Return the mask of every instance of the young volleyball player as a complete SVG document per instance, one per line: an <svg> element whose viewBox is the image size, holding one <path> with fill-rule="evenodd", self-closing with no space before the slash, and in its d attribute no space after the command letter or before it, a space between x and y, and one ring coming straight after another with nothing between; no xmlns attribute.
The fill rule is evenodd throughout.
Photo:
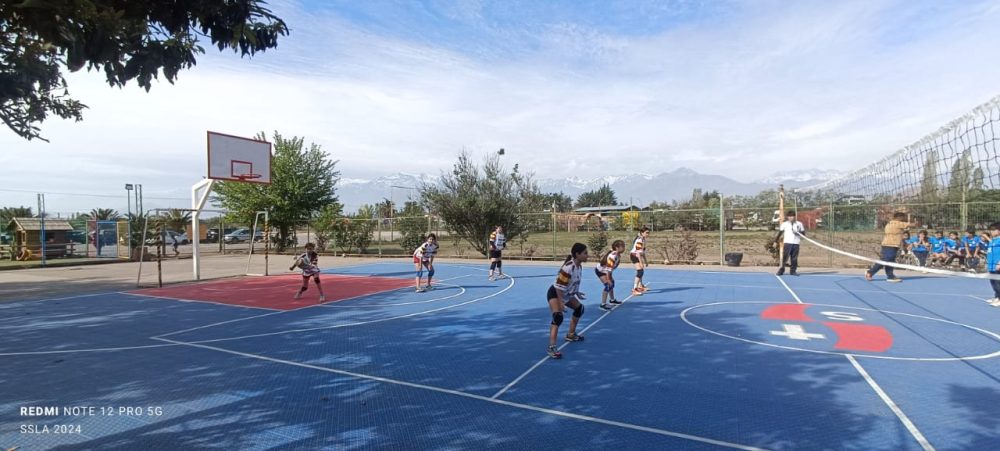
<svg viewBox="0 0 1000 451"><path fill-rule="evenodd" d="M428 235L427 240L416 249L413 255L413 261L415 265L416 273L416 292L422 292L432 289L431 282L434 272L433 261L438 247L435 234L432 233ZM428 271L426 287L420 286L424 268Z"/></svg>
<svg viewBox="0 0 1000 451"><path fill-rule="evenodd" d="M490 235L489 240L489 255L491 263L489 273L489 280L491 281L500 279L506 277L502 270L502 252L505 247L505 237L502 226L497 226ZM494 272L496 270L498 276L494 277Z"/></svg>
<svg viewBox="0 0 1000 451"><path fill-rule="evenodd" d="M647 289L642 280L644 273L644 269L647 265L645 254L645 241L649 234L649 228L644 226L639 231L634 241L630 254L630 260L634 265L636 272L632 294L635 296L641 296Z"/></svg>
<svg viewBox="0 0 1000 451"><path fill-rule="evenodd" d="M988 273L995 275L1000 275L1000 222L989 225L989 231L991 240L988 245L986 253L986 269ZM994 298L990 301L990 305L1000 308L1000 280L991 280L990 281L994 294Z"/></svg>
<svg viewBox="0 0 1000 451"><path fill-rule="evenodd" d="M613 276L613 272L618 266L620 262L620 255L624 251L625 243L621 240L614 241L610 250L601 257L599 265L595 270L596 275L601 281L604 286L600 307L603 310L610 310L611 306L607 302L610 297L610 304L622 304L616 298L614 292L615 282Z"/></svg>
<svg viewBox="0 0 1000 451"><path fill-rule="evenodd" d="M324 302L325 298L320 280L320 270L318 267L318 255L315 251L315 245L310 242L305 245L305 252L297 257L289 270L293 270L297 267L301 269L302 273L302 285L294 297L294 299L300 299L302 295L308 288L309 278L313 279L319 293L319 302Z"/></svg>
<svg viewBox="0 0 1000 451"><path fill-rule="evenodd" d="M584 312L584 306L581 301L585 299L584 294L579 291L582 273L582 264L588 260L588 254L586 245L577 242L571 247L571 252L564 262L560 269L554 284L549 287L547 297L552 315L547 353L552 359L558 359L562 357L556 346L558 330L564 319L564 311L567 306L574 311L570 323L568 333L565 338L568 341L583 341L584 337L575 333L580 318Z"/></svg>

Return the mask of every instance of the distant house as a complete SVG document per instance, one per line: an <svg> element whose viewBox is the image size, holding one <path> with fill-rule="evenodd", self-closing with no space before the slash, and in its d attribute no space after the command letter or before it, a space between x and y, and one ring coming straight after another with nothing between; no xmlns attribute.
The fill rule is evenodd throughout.
<svg viewBox="0 0 1000 451"><path fill-rule="evenodd" d="M38 218L13 218L6 228L13 234L13 243L14 255L26 247L35 255L39 255L41 248L41 241L42 221ZM44 219L44 226L47 257L63 257L71 254L72 245L67 235L73 228L66 219Z"/></svg>

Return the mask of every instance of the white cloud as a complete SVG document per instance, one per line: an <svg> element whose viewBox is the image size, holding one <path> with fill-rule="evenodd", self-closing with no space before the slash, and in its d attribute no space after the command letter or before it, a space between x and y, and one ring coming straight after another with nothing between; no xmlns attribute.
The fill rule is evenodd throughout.
<svg viewBox="0 0 1000 451"><path fill-rule="evenodd" d="M505 147L508 161L545 177L597 177L610 174L666 172L684 164L707 173L722 173L748 182L778 170L814 167L848 170L892 152L1000 92L1000 60L982 57L1000 51L999 10L973 5L931 17L911 17L907 3L776 3L751 3L716 19L685 22L657 34L623 36L555 18L530 36L532 47L519 42L483 42L477 52L463 53L420 41L391 37L357 25L329 11L300 11L292 2L272 5L288 20L293 32L277 49L250 60L212 54L203 56L197 67L181 74L176 86L160 82L149 94L132 85L122 90L108 88L99 72L69 75L71 94L90 105L81 124L50 119L42 130L52 143L22 141L8 132L0 132L0 162L6 169L3 185L36 190L116 193L125 182L141 182L150 191L186 198L188 187L205 174L205 130L249 136L261 131L303 136L328 150L346 179L368 178L394 172L431 173L448 170L462 148L481 154ZM481 5L464 3L451 14L467 23L486 24ZM513 30L499 30L512 39L526 38Z"/></svg>

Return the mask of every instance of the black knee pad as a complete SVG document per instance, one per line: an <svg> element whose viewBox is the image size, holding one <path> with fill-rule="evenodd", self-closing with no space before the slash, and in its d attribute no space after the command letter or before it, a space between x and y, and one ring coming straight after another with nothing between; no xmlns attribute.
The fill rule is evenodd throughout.
<svg viewBox="0 0 1000 451"><path fill-rule="evenodd" d="M640 269L636 271L636 276L641 279L643 277L644 273L644 269Z"/></svg>
<svg viewBox="0 0 1000 451"><path fill-rule="evenodd" d="M498 261L496 262L497 264L497 268L502 268L502 261Z"/></svg>
<svg viewBox="0 0 1000 451"><path fill-rule="evenodd" d="M490 266L490 270L495 270L496 266L497 268L497 263L496 261L492 261Z"/></svg>
<svg viewBox="0 0 1000 451"><path fill-rule="evenodd" d="M552 325L560 326L563 322L564 316L562 312L554 312L556 313L552 313Z"/></svg>
<svg viewBox="0 0 1000 451"><path fill-rule="evenodd" d="M580 318L583 314L585 309L585 306L581 303L578 308L574 310L573 316L576 318Z"/></svg>

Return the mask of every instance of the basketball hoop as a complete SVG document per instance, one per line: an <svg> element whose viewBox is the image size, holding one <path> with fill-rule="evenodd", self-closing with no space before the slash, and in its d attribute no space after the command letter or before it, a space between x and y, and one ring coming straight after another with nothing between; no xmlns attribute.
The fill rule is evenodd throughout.
<svg viewBox="0 0 1000 451"><path fill-rule="evenodd" d="M254 174L250 173L252 174L245 174L235 175L236 178L242 181L257 179L261 177L261 174Z"/></svg>

